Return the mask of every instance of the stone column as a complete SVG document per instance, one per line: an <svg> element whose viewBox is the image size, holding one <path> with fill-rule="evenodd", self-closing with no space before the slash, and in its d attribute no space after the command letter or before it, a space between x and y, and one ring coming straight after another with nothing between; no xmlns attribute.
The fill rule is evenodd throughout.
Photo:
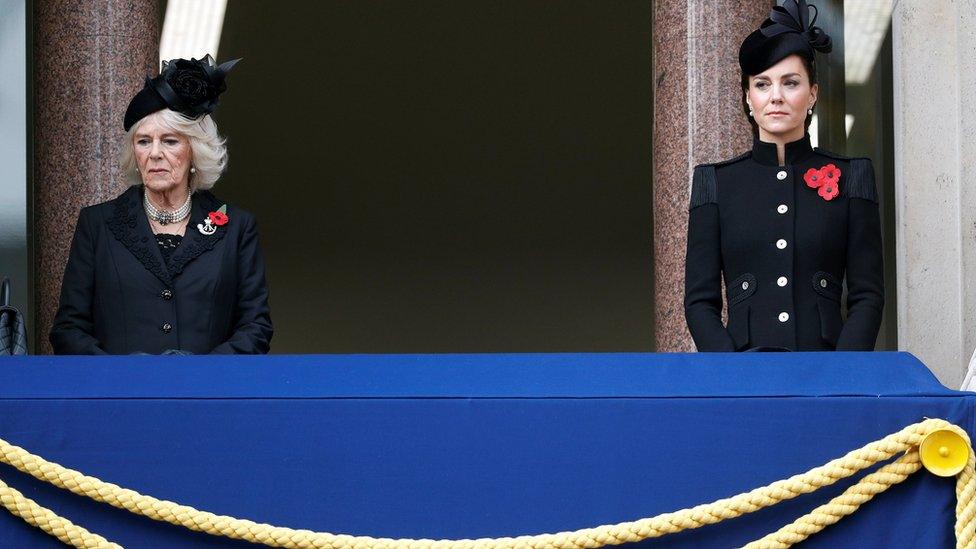
<svg viewBox="0 0 976 549"><path fill-rule="evenodd" d="M71 0L47 0L34 3L33 53L34 105L34 223L35 323L33 337L38 353L51 353L47 337L57 305L66 258L78 213L82 207L112 198L124 189L125 183L117 162L124 111L130 98L141 88L145 75L157 73L160 18L159 0L100 0L96 2L78 2Z"/></svg>
<svg viewBox="0 0 976 549"><path fill-rule="evenodd" d="M970 53L976 49L976 3L959 0L896 1L892 15L893 57L898 330L899 348L915 353L948 387L958 388L976 343L976 141L976 61Z"/></svg>
<svg viewBox="0 0 976 549"><path fill-rule="evenodd" d="M653 30L654 88L653 189L655 285L655 339L658 352L694 351L694 346L685 323L683 307L684 266L690 181L695 164L726 159L750 149L752 141L751 130L742 110L738 50L742 40L768 16L773 1L718 0L707 2L696 0L659 0L655 2Z"/></svg>

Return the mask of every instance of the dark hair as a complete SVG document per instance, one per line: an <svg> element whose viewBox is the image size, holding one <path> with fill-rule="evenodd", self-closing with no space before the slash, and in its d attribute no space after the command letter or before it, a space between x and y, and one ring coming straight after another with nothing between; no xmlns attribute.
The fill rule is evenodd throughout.
<svg viewBox="0 0 976 549"><path fill-rule="evenodd" d="M745 74L744 70L741 74L741 85L742 93L741 100L744 112L752 128L754 136L758 137L759 133L759 126L753 117L749 115L750 110L746 98L749 87L749 77L754 75ZM801 54L795 54L799 56L808 74L811 87L817 83L817 78L816 63L814 59ZM812 115L807 115L804 125L807 130L812 122Z"/></svg>

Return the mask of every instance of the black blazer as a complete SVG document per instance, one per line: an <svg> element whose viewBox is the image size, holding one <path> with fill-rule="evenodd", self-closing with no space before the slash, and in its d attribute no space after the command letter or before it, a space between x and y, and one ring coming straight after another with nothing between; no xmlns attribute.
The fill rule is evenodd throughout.
<svg viewBox="0 0 976 549"><path fill-rule="evenodd" d="M736 351L759 347L776 347L800 351L827 350L873 350L880 325L884 299L882 245L874 171L869 159L844 157L812 148L808 137L787 145L785 166L778 166L776 145L755 140L752 151L725 162L696 167L692 184L686 262L685 317L698 351ZM828 202L802 179L809 168L819 168L832 163L841 170L839 195ZM729 308L728 326L722 324L723 297L721 287L724 280ZM848 289L846 320L840 312L844 278Z"/></svg>
<svg viewBox="0 0 976 549"><path fill-rule="evenodd" d="M190 218L182 243L173 252L168 268L164 263L143 208L143 186L132 186L116 199L81 210L63 279L60 303L49 338L56 354L126 354L140 352L156 354L172 348L197 353L268 353L272 332L264 264L253 215L228 204L228 223L207 237L197 229L207 215L224 204L207 191L194 193Z"/></svg>

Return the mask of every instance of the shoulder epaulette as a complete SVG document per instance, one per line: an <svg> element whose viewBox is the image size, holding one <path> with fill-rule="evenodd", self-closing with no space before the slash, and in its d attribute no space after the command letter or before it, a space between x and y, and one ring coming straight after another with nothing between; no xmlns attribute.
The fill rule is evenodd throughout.
<svg viewBox="0 0 976 549"><path fill-rule="evenodd" d="M878 202L874 170L870 159L864 158L854 158L850 160L849 176L846 181L846 185L842 184L841 191L846 194L849 198L858 198L868 200L875 203Z"/></svg>
<svg viewBox="0 0 976 549"><path fill-rule="evenodd" d="M728 160L714 163L701 164L695 167L691 188L689 210L705 204L717 202L717 181L716 168L734 163L749 157L752 152L747 152Z"/></svg>
<svg viewBox="0 0 976 549"><path fill-rule="evenodd" d="M707 164L705 165L700 165L695 168L691 187L689 211L704 204L717 203L717 180L716 171L714 165Z"/></svg>

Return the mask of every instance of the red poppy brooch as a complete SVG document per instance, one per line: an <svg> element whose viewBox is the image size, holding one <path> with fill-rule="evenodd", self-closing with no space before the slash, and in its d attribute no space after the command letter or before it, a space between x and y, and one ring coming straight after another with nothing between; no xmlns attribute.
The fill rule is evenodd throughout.
<svg viewBox="0 0 976 549"><path fill-rule="evenodd" d="M208 217L204 219L203 223L196 225L200 233L208 236L214 234L219 226L227 225L229 218L226 213L226 204L224 204L216 211L209 212Z"/></svg>
<svg viewBox="0 0 976 549"><path fill-rule="evenodd" d="M804 174L803 179L807 186L813 189L817 189L820 197L827 201L829 201L839 195L839 180L841 176L841 170L831 163L817 169L811 168Z"/></svg>

